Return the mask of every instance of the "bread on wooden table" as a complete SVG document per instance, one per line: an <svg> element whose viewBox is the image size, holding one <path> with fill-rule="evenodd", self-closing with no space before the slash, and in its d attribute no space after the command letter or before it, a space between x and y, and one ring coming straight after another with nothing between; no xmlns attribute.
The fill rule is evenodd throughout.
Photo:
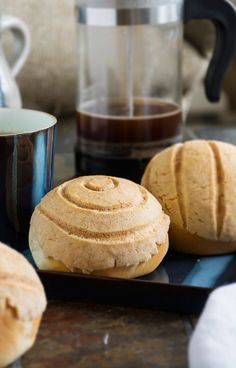
<svg viewBox="0 0 236 368"><path fill-rule="evenodd" d="M4 244L0 243L0 367L4 367L11 363L28 350L34 344L42 315L46 307L46 297L41 283L34 269L22 255Z"/></svg>
<svg viewBox="0 0 236 368"><path fill-rule="evenodd" d="M144 188L128 180L124 179L106 176L88 176L74 179L59 186L45 196L35 210L32 217L29 236L29 244L35 261L39 269L77 272L96 275L123 278L132 278L152 272L163 259L168 249L168 239L169 217L165 215L159 202Z"/></svg>
<svg viewBox="0 0 236 368"><path fill-rule="evenodd" d="M170 243L173 248L181 252L202 255L221 254L236 251L236 146L227 143L216 141L195 140L181 144L177 144L157 154L150 162L142 179L142 185L148 189L160 202L171 220L170 233Z"/></svg>

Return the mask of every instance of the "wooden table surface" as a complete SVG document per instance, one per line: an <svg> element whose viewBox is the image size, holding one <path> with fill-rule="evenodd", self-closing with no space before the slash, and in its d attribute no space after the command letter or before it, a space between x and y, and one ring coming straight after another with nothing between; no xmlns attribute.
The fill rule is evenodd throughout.
<svg viewBox="0 0 236 368"><path fill-rule="evenodd" d="M105 305L65 302L50 302L44 316L35 347L22 358L22 368L68 368L98 368L102 367L113 368L123 367L132 368L155 368L187 368L187 346L191 326L188 317L181 315L148 310L124 308Z"/></svg>
<svg viewBox="0 0 236 368"><path fill-rule="evenodd" d="M44 315L36 343L32 349L22 358L21 363L22 368L65 368L69 367L90 368L104 367L115 368L121 367L128 368L152 368L187 368L187 345L193 328L194 322L190 316L143 309L123 308L114 306L77 302L49 302L48 307ZM74 172L72 148L75 141L75 126L69 121L59 125L56 162L55 171L57 183L73 176ZM212 138L220 138L236 143L236 130L230 127L226 130L220 125L214 128L214 135L212 136L213 130L197 124L196 129L188 128L188 137L195 138L204 136Z"/></svg>

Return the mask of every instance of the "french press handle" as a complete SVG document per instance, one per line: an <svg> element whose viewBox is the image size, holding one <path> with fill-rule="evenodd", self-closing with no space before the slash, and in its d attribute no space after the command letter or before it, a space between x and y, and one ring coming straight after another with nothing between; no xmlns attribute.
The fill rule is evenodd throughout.
<svg viewBox="0 0 236 368"><path fill-rule="evenodd" d="M215 102L219 101L220 97L221 88L225 72L228 66L236 48L236 9L234 5L227 0L185 0L184 13L184 21L187 21L201 19L206 19L210 20L215 24L216 32L216 41L212 59L211 59L205 80L205 90L207 97L211 102Z"/></svg>

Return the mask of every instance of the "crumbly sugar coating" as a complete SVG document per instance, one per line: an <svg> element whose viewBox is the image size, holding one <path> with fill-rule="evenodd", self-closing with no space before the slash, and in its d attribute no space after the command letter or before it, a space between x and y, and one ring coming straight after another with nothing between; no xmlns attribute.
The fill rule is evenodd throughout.
<svg viewBox="0 0 236 368"><path fill-rule="evenodd" d="M162 244L166 239L169 226L169 217L165 215L160 204L146 189L128 180L124 179L105 176L81 177L67 182L56 188L45 196L35 210L31 220L30 237L30 246L33 252L34 244L40 244L45 256L61 262L72 271L79 269L86 273L90 273L95 270L135 265L148 260L158 252L157 244Z"/></svg>
<svg viewBox="0 0 236 368"><path fill-rule="evenodd" d="M43 287L34 269L22 255L4 244L0 243L0 316L8 308L14 310L18 319L24 321L29 321L41 316L46 307L46 299Z"/></svg>
<svg viewBox="0 0 236 368"><path fill-rule="evenodd" d="M172 223L188 232L210 240L222 242L231 242L236 240L236 159L236 147L228 143L213 141L196 140L187 142L183 144L177 144L165 150L158 154L152 159L147 168L142 179L142 185L148 189L160 202L164 210L170 217Z"/></svg>

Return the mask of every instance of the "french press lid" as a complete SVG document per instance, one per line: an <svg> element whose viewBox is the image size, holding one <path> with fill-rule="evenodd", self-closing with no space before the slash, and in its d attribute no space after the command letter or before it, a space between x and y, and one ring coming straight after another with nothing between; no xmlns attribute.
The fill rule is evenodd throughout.
<svg viewBox="0 0 236 368"><path fill-rule="evenodd" d="M182 0L107 0L78 0L79 23L90 26L98 26L107 27L111 26L148 25L166 24L180 21L182 18Z"/></svg>
<svg viewBox="0 0 236 368"><path fill-rule="evenodd" d="M160 25L180 21L186 21L202 19L209 19L214 23L216 30L216 39L215 46L205 80L205 90L209 101L214 102L219 101L222 82L225 72L234 53L236 48L236 7L228 0L78 0L78 5L79 23L83 25L94 26L118 26L141 25Z"/></svg>

